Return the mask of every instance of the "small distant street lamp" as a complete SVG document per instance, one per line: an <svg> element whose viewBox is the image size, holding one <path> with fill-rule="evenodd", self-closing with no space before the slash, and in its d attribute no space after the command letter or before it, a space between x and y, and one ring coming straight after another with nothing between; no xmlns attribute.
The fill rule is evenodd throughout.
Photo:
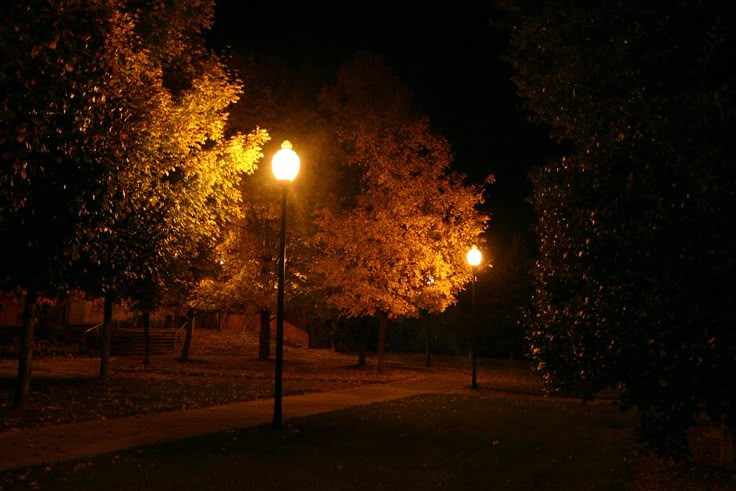
<svg viewBox="0 0 736 491"><path fill-rule="evenodd" d="M298 174L300 166L300 160L298 156L292 149L292 144L287 140L282 143L281 148L272 158L272 172L281 185L281 213L278 270L277 314L276 333L276 352L274 406L272 429L279 430L283 428L282 416L282 387L284 300L285 255L286 208L288 185Z"/></svg>
<svg viewBox="0 0 736 491"><path fill-rule="evenodd" d="M472 376L471 389L478 389L477 382L477 331L475 289L477 268L480 264L482 259L481 251L474 244L471 249L467 251L466 258L467 262L471 268L472 276L472 314L471 335L470 348L471 352Z"/></svg>

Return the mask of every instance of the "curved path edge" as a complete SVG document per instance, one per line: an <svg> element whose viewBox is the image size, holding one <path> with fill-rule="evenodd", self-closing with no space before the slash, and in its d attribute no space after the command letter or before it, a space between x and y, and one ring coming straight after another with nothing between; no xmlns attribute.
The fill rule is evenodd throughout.
<svg viewBox="0 0 736 491"><path fill-rule="evenodd" d="M101 420L90 421L7 431L0 433L0 472L15 469L52 464L189 437L262 425L271 423L273 418L273 398L249 401L210 407ZM373 384L335 391L312 393L283 397L282 401L284 420L353 407L429 393L449 392L449 390L436 386L418 384L390 383L386 384Z"/></svg>

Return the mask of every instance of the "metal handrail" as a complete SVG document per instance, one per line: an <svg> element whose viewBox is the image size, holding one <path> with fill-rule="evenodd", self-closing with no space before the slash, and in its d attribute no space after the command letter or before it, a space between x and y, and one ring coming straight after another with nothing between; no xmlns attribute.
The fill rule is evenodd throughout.
<svg viewBox="0 0 736 491"><path fill-rule="evenodd" d="M94 330L98 332L95 334L99 335L99 328L103 326L105 322L101 322L85 330L83 334L85 336L89 333Z"/></svg>

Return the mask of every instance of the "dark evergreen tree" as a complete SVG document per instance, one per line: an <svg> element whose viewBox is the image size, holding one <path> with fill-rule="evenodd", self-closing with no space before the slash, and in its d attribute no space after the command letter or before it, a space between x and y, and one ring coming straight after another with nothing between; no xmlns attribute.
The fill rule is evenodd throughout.
<svg viewBox="0 0 736 491"><path fill-rule="evenodd" d="M535 288L529 334L531 352L550 389L592 397L604 386L619 386L623 403L638 406L642 416L642 430L650 443L673 456L687 450L686 431L703 408L713 420L722 422L726 443L734 422L736 389L728 374L736 372L736 332L733 328L734 313L736 226L734 218L736 171L734 164L734 69L730 57L736 49L734 17L725 14L716 3L679 0L642 2L564 2L541 6L532 1L508 9L512 44L508 59L514 67L516 85L533 118L549 126L553 137L571 148L565 157L537 168L533 176L533 202L537 215L538 259L535 270ZM724 446L723 459L733 460L732 443Z"/></svg>

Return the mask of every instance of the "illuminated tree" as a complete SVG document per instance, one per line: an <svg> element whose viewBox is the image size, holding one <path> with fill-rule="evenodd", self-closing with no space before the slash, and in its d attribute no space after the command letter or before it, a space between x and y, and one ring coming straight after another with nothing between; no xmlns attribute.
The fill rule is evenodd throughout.
<svg viewBox="0 0 736 491"><path fill-rule="evenodd" d="M468 185L450 167L452 158L449 143L432 131L427 120L411 116L409 95L381 61L365 53L358 53L352 63L341 68L335 85L326 89L322 97L323 107L334 127L337 143L344 151L344 163L357 178L354 186L342 191L347 197L340 208L319 210L315 243L321 252L316 268L327 290L327 301L347 317L371 316L379 319L379 370L383 368L385 332L390 318L417 317L422 310L441 312L448 306L471 277L463 256L468 244L477 243L487 220L476 208L482 201L481 187Z"/></svg>
<svg viewBox="0 0 736 491"><path fill-rule="evenodd" d="M243 215L229 230L227 238L218 248L218 257L223 260L217 277L203 281L196 300L204 308L254 313L260 316L260 337L259 358L265 359L269 356L270 320L276 301L276 268L279 219L279 189L270 168L270 158L284 139L291 140L302 161L302 167L296 180L289 188L286 254L288 263L285 287L287 318L296 313L307 322L314 317L324 319L335 315L335 311L325 307L323 286L311 268L322 252L314 247L310 240L315 231L314 210L339 206L346 179L338 162L342 150L335 145L329 125L316 106L314 88L303 82L305 77L288 64L281 65L271 60L232 56L231 64L244 80L245 93L231 112L230 124L235 129L246 129L260 126L267 128L273 142L263 149L268 156L254 175L248 176L242 181Z"/></svg>
<svg viewBox="0 0 736 491"><path fill-rule="evenodd" d="M238 100L242 88L218 57L205 48L202 32L211 26L213 7L212 2L148 2L133 11L133 29L141 46L125 46L130 54L118 71L120 84L126 88L126 105L131 115L123 129L128 143L122 150L114 172L103 203L106 207L80 228L80 253L102 263L101 287L129 299L143 312L145 329L148 313L158 307L166 290L182 289L187 278L185 290L191 290L198 281L193 264L217 244L222 227L239 215L239 181L242 175L253 170L255 161L260 157L260 146L265 140L265 134L257 129L248 137L238 134L228 137L225 133L229 106Z"/></svg>
<svg viewBox="0 0 736 491"><path fill-rule="evenodd" d="M271 313L276 300L276 271L278 228L278 190L269 169L263 168L243 182L244 190L243 217L230 227L224 240L218 247L219 272L217 278L209 278L201 283L197 292L196 301L201 309L230 312L241 312L258 315L260 320L259 359L267 359L270 352L270 325Z"/></svg>
<svg viewBox="0 0 736 491"><path fill-rule="evenodd" d="M702 408L724 427L724 460L733 460L732 433L736 394L727 373L734 371L734 287L733 230L734 183L732 132L734 121L734 74L728 54L734 50L734 25L713 6L685 1L626 2L559 5L523 10L513 31L511 60L518 88L533 116L550 127L553 135L572 149L567 156L536 169L533 179L539 253L535 271L536 292L530 334L531 352L550 389L592 397L604 386L619 386L623 403L639 407L645 436L661 450L676 456L687 450L686 432Z"/></svg>
<svg viewBox="0 0 736 491"><path fill-rule="evenodd" d="M270 156L276 151L272 148L257 172L241 181L241 190L244 197L241 217L229 227L227 237L219 244L217 254L222 263L217 276L202 282L194 302L202 308L258 314L260 321L259 359L267 359L270 351L270 318L276 302L276 263L278 255L279 199L280 191L271 171ZM237 129L265 127L274 138L274 147L287 138L295 143L301 157L309 160L309 146L302 143L307 141L314 145L321 130L314 126L315 112L309 105L310 97L301 95L305 88L290 87L285 81L300 77L282 75L282 67L234 55L230 60L232 66L245 81L245 94L232 109L231 127ZM292 307L294 298L302 294L306 285L305 270L309 262L305 257L304 237L309 235L312 217L303 184L306 178L303 172L298 179L298 195L289 199L289 223L286 246L289 264L286 281L287 304ZM314 172L313 166L305 166L307 177Z"/></svg>
<svg viewBox="0 0 736 491"><path fill-rule="evenodd" d="M110 317L113 296L131 299L145 312L157 306L174 277L191 285L194 281L178 273L195 270L191 265L216 244L222 226L238 214L238 182L260 156L264 132L225 137L226 108L239 97L240 86L216 56L205 49L200 32L211 24L212 4L147 2L142 10L118 2L63 2L38 0L27 6L12 6L3 18L1 49L5 61L1 78L4 114L1 143L3 150L1 224L9 253L3 255L4 286L26 291L29 318L38 292L54 293L76 287L106 295L104 346L100 374L106 376L109 355ZM28 393L33 332L30 320L24 334L16 404L21 405ZM49 237L51 223L55 237Z"/></svg>

